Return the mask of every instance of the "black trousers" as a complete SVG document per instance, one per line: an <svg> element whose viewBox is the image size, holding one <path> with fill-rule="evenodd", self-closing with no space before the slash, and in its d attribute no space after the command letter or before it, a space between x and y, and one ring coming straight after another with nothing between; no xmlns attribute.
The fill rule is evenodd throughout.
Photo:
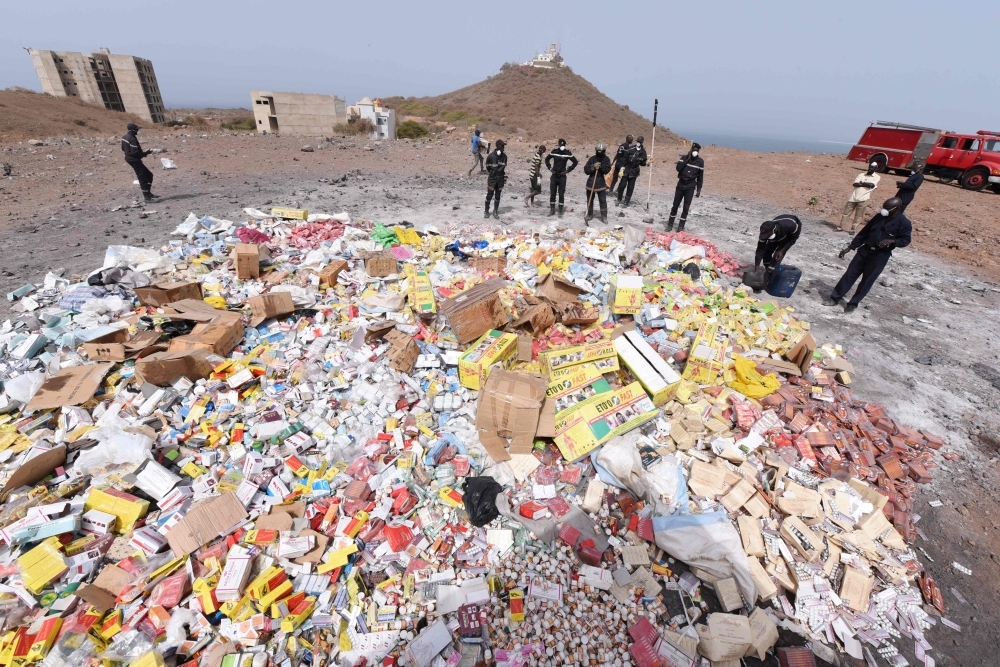
<svg viewBox="0 0 1000 667"><path fill-rule="evenodd" d="M558 201L560 205L564 204L564 199L567 180L566 174L560 174L558 175L553 173L550 177L550 204L553 205L556 203L557 192L558 194Z"/></svg>
<svg viewBox="0 0 1000 667"><path fill-rule="evenodd" d="M606 199L607 190L601 190L593 191L587 188L586 195L588 199L587 216L592 218L594 199L598 200L601 213L606 216L607 210L607 197Z"/></svg>
<svg viewBox="0 0 1000 667"><path fill-rule="evenodd" d="M899 213L903 213L914 198L915 193L911 192L908 192L904 194L897 193L897 195L902 201L902 205L900 208Z"/></svg>
<svg viewBox="0 0 1000 667"><path fill-rule="evenodd" d="M631 176L625 175L621 180L617 190L617 199L621 202L624 193L625 202L629 203L631 199L638 176Z"/></svg>
<svg viewBox="0 0 1000 667"><path fill-rule="evenodd" d="M616 163L613 167L613 177L609 189L614 190L616 185L619 180L619 176L622 168Z"/></svg>
<svg viewBox="0 0 1000 667"><path fill-rule="evenodd" d="M498 187L490 187L487 192L485 206L485 211L489 213L491 199L495 199L494 204L494 210L498 210L500 204L503 186L501 185Z"/></svg>
<svg viewBox="0 0 1000 667"><path fill-rule="evenodd" d="M153 179L153 173L140 161L136 161L134 162L127 162L134 170L140 185L140 188L143 193L148 193L150 192Z"/></svg>
<svg viewBox="0 0 1000 667"><path fill-rule="evenodd" d="M837 300L843 298L850 290L860 276L861 281L849 303L857 306L869 292L891 257L891 250L883 250L867 248L859 248L844 274L833 290L830 298Z"/></svg>
<svg viewBox="0 0 1000 667"><path fill-rule="evenodd" d="M670 213L670 218L674 218L682 201L684 202L680 220L681 224L685 222L695 193L695 188L683 189L678 187L675 191L675 195L672 207Z"/></svg>

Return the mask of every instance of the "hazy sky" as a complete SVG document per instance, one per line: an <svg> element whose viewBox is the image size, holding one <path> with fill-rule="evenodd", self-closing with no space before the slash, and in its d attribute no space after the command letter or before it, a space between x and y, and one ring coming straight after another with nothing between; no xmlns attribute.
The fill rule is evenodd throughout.
<svg viewBox="0 0 1000 667"><path fill-rule="evenodd" d="M58 0L46 3L7 0L3 3L4 37L0 42L0 87L17 86L41 90L24 47L91 52L101 47L152 59L167 107L249 106L249 89L266 89L337 94L352 103L364 95L431 95L468 85L497 72L504 61L523 61L556 40L568 64L613 99L651 117L653 97L660 98L660 123L672 128L769 136L854 141L868 122L879 119L965 131L1000 128L995 43L1000 2L848 1L820 2L547 2L512 0L497 2L240 1L158 2L107 0L97 4Z"/></svg>

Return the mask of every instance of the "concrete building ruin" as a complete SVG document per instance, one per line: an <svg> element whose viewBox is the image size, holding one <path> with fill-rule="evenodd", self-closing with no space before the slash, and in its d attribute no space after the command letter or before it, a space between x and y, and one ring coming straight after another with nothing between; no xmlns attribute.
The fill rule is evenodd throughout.
<svg viewBox="0 0 1000 667"><path fill-rule="evenodd" d="M332 133L335 125L348 123L346 101L336 96L300 93L260 91L251 91L251 102L258 133L298 135L327 135Z"/></svg>
<svg viewBox="0 0 1000 667"><path fill-rule="evenodd" d="M383 107L380 99L372 100L366 96L355 105L348 107L348 123L358 119L368 119L376 129L369 135L369 139L380 140L387 140L395 138L396 123L394 110Z"/></svg>
<svg viewBox="0 0 1000 667"><path fill-rule="evenodd" d="M44 93L57 97L75 97L87 103L102 105L109 110L132 113L152 123L164 123L164 107L159 87L151 61L130 55L112 54L109 49L101 48L98 53L62 52L27 48Z"/></svg>

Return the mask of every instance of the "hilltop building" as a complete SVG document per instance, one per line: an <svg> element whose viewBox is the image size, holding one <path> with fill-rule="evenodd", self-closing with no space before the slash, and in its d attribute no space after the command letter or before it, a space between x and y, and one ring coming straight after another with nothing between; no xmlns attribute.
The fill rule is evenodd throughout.
<svg viewBox="0 0 1000 667"><path fill-rule="evenodd" d="M97 53L85 54L78 52L59 52L27 48L42 86L44 93L57 97L75 97L92 104L102 105L109 110L133 113L150 122L164 123L164 107L160 91L151 61L130 55L114 54L102 47Z"/></svg>
<svg viewBox="0 0 1000 667"><path fill-rule="evenodd" d="M538 54L532 60L525 63L524 65L541 68L556 68L567 67L560 53L560 49L558 43L552 43L547 51Z"/></svg>

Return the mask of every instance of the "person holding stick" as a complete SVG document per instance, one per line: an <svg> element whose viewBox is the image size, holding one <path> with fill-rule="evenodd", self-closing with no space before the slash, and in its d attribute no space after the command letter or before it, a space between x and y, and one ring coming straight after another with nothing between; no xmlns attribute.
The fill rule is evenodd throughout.
<svg viewBox="0 0 1000 667"><path fill-rule="evenodd" d="M593 201L595 194L599 200L601 221L605 224L607 223L607 202L606 195L607 183L604 177L611 171L611 162L606 153L606 145L603 141L596 145L595 153L587 162L584 167L584 173L588 175L587 185L588 203L585 221L589 222L593 217Z"/></svg>
<svg viewBox="0 0 1000 667"><path fill-rule="evenodd" d="M629 207L637 179L642 168L647 165L648 154L643 146L644 137L640 136L636 140L635 146L627 152L623 166L623 175L617 191L616 206Z"/></svg>
<svg viewBox="0 0 1000 667"><path fill-rule="evenodd" d="M626 161L626 157L633 143L633 134L628 134L625 139L624 143L620 144L617 150L612 166L613 168L612 179L609 185L609 190L614 190L617 182L621 175Z"/></svg>

